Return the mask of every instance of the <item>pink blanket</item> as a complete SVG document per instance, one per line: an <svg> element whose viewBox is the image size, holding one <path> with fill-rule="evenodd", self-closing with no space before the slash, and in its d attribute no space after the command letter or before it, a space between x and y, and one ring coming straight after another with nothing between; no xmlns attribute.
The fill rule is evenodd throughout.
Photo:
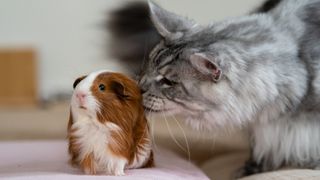
<svg viewBox="0 0 320 180"><path fill-rule="evenodd" d="M32 141L28 142L0 142L0 179L37 179L41 180L46 179L54 179L79 180L100 179L123 180L131 179L148 180L152 179L163 180L167 180L172 179L177 180L181 179L186 180L190 179L205 180L209 179L203 172L189 162L170 152L163 149L159 149L155 151L156 168L125 170L126 176L104 176L103 175L95 176L84 175L79 169L71 167L68 163L67 144L65 141Z"/></svg>

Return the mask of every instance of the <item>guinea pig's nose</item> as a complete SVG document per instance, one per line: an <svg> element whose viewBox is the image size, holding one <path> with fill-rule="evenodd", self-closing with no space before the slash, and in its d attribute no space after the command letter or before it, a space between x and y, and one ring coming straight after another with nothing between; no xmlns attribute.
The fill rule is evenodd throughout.
<svg viewBox="0 0 320 180"><path fill-rule="evenodd" d="M86 96L86 94L82 92L77 92L76 95L77 98L82 102Z"/></svg>

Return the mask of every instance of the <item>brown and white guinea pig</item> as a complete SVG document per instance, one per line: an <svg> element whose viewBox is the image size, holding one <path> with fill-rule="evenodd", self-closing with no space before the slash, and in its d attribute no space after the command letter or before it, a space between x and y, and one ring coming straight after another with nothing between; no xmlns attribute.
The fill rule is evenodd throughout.
<svg viewBox="0 0 320 180"><path fill-rule="evenodd" d="M139 89L135 81L122 74L106 71L99 71L79 78L73 83L74 91L71 102L71 108L70 117L68 125L69 153L71 156L71 163L78 166L87 174L94 174L101 173L111 175L124 175L124 170L134 168L149 167L153 166L153 153L151 147L151 143L147 121L142 104L142 97Z"/></svg>

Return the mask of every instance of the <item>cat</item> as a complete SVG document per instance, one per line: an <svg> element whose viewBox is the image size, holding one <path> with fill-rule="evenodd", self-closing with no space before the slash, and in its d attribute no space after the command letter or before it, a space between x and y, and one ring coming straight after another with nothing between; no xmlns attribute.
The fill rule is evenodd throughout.
<svg viewBox="0 0 320 180"><path fill-rule="evenodd" d="M108 49L108 55L110 55L121 62L121 64L128 69L127 73L131 74L133 77L140 73L141 69L142 60L147 60L146 54L149 54L153 47L161 41L161 35L157 31L152 22L150 18L150 13L148 4L144 1L131 1L126 3L118 8L114 9L111 13L108 13L108 17L105 25L106 29L111 35L108 40L109 44ZM267 12L274 8L281 0L267 0L261 5L253 10L252 13L261 12Z"/></svg>
<svg viewBox="0 0 320 180"><path fill-rule="evenodd" d="M145 108L155 113L178 114L184 117L186 123L197 129L207 129L213 132L217 129L248 127L250 132L251 156L242 169L238 173L238 177L269 171L276 170L284 166L299 168L311 168L315 169L320 167L320 43L320 0L272 0L266 2L254 12L250 14L213 23L209 25L201 25L192 20L168 11L150 1L143 9L150 13L151 21L145 20L154 26L149 32L157 31L157 35L146 34L145 41L150 40L140 52L146 57L140 57L141 68L136 68L137 78L143 93Z"/></svg>

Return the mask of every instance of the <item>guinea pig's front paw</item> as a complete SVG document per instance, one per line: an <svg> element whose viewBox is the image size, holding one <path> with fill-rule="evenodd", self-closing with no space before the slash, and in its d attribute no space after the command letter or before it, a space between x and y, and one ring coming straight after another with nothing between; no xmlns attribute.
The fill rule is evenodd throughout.
<svg viewBox="0 0 320 180"><path fill-rule="evenodd" d="M124 170L125 169L118 169L120 170L115 170L114 175L117 176L124 176L125 175Z"/></svg>
<svg viewBox="0 0 320 180"><path fill-rule="evenodd" d="M112 163L111 165L110 163L108 167L107 165L106 174L116 176L121 176L125 175L124 171L126 163L126 161L122 160L117 160L117 161Z"/></svg>
<svg viewBox="0 0 320 180"><path fill-rule="evenodd" d="M124 168L120 169L119 167L119 169L107 170L106 171L107 176L108 175L115 176L124 176L125 175L124 170Z"/></svg>

